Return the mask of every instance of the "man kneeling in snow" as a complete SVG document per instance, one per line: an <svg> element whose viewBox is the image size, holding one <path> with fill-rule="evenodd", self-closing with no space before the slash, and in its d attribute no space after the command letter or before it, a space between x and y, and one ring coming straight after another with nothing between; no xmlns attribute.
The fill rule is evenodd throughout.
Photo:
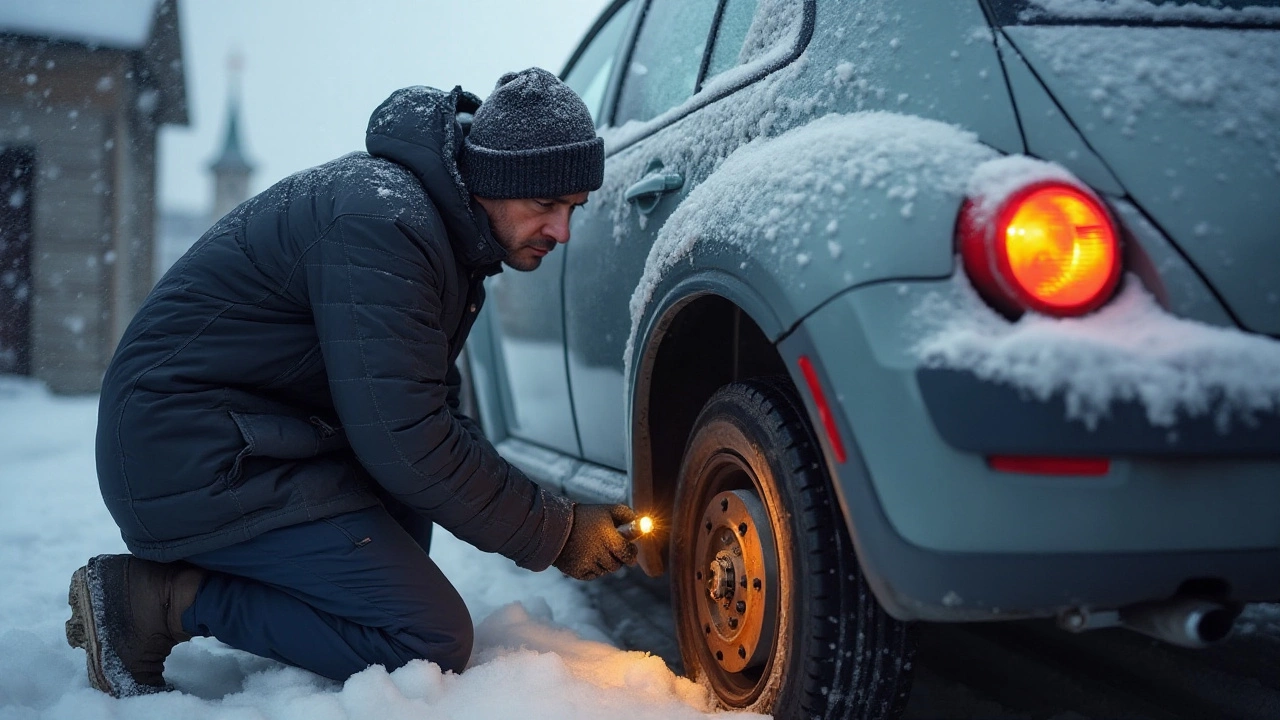
<svg viewBox="0 0 1280 720"><path fill-rule="evenodd" d="M92 686L117 696L164 690L163 663L174 645L198 634L341 681L374 663L391 669L420 658L462 672L472 652L473 624L459 594L427 555L433 522L466 541L536 571L553 565L575 579L595 578L633 560L635 549L614 528L634 517L627 506L577 505L544 490L500 457L473 421L460 414L457 358L484 298L483 279L502 269L533 270L556 245L568 241L570 215L603 181L603 146L585 104L553 75L537 68L505 75L483 106L469 93L417 87L396 91L371 115L364 153L351 154L285 179L221 218L159 282L130 324L104 378L97 438L97 466L102 494L132 555L97 556L72 576L67 640L86 650ZM474 113L469 135L458 119Z"/></svg>

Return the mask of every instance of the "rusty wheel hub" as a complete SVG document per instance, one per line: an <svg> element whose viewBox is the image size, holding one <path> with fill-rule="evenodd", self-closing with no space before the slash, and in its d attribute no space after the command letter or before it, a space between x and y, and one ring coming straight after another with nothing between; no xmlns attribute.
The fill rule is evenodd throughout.
<svg viewBox="0 0 1280 720"><path fill-rule="evenodd" d="M707 588L698 605L699 620L710 653L725 671L735 673L765 664L772 649L776 630L777 598L777 555L771 527L764 507L753 491L735 490L717 494L704 510L698 532L693 569L699 587Z"/></svg>

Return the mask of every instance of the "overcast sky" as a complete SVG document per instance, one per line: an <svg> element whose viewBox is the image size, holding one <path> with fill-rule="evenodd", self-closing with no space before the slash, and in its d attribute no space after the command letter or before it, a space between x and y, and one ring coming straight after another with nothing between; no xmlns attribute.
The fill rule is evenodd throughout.
<svg viewBox="0 0 1280 720"><path fill-rule="evenodd" d="M418 84L447 88L459 85L485 98L502 72L538 65L557 73L608 0L248 0L179 0L190 119L189 127L166 127L160 134L160 207L203 213L211 204L211 186L207 169L225 133L229 53L238 50L245 60L242 75L242 135L249 157L258 165L250 186L255 193L288 174L364 147L364 130L371 111L396 88Z"/></svg>

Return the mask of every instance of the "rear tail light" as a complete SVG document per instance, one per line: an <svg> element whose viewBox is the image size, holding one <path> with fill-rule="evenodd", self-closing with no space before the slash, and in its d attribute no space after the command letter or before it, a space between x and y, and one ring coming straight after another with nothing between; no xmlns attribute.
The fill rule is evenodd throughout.
<svg viewBox="0 0 1280 720"><path fill-rule="evenodd" d="M992 305L1012 314L1028 310L1056 316L1082 315L1097 309L1112 296L1120 276L1120 251L1117 230L1102 202L1089 191L1064 182L1036 182L1013 193L993 212L979 212L978 204L970 200L963 206L959 226L959 246L967 274L980 294Z"/></svg>

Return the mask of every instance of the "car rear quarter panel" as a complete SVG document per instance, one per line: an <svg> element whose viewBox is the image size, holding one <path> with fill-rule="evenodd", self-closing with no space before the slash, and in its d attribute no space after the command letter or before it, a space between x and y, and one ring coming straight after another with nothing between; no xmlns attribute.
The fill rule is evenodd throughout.
<svg viewBox="0 0 1280 720"><path fill-rule="evenodd" d="M928 118L972 133L975 145L1019 153L1023 147L994 42L978 2L903 4L887 2L819 2L815 34L799 59L765 79L688 115L661 133L664 164L684 174L688 184L715 183L726 158L753 142L768 141L826 115L873 111ZM682 286L687 277L713 271L757 290L782 333L827 299L850 287L886 279L946 277L953 271L953 225L963 197L954 187L938 187L919 174L918 157L874 158L875 165L846 164L847 173L815 180L824 147L769 168L775 192L762 194L758 206L741 207L731 181L717 188L730 216L755 215L745 232L703 232L697 239L665 238L679 253L654 248L642 280L656 281L642 299L646 314L633 333L651 325L651 311L673 287ZM600 191L603 207L611 209L619 237L647 222L622 196L628 184L641 176L654 151L643 141L620 148L608 162L630 169ZM880 134L880 142L899 142L909 147L921 128L917 118L902 117L900 138ZM996 155L994 150L963 155L953 173L962 178L980 161ZM715 202L701 197L699 215L716 216ZM929 147L927 138L913 147Z"/></svg>

